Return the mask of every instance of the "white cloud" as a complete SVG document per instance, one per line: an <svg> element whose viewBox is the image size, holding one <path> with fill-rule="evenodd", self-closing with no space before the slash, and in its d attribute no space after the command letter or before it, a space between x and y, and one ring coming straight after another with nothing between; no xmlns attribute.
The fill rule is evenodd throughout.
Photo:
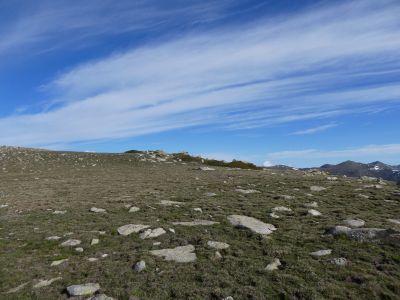
<svg viewBox="0 0 400 300"><path fill-rule="evenodd" d="M324 131L337 126L337 124L327 124L325 125L318 126L316 127L310 128L292 133L294 135L303 135L312 134Z"/></svg>
<svg viewBox="0 0 400 300"><path fill-rule="evenodd" d="M78 66L59 76L46 85L46 89L56 96L54 101L60 105L47 111L31 114L27 113L0 119L0 144L25 145L42 145L127 137L198 125L211 124L229 129L252 128L309 119L321 119L339 115L364 112L389 103L400 102L400 84L394 83L375 86L343 87L350 76L353 81L374 73L393 70L400 67L400 35L398 20L400 5L395 1L374 2L369 0L349 2L344 5L328 7L282 18L264 20L238 27L227 27L217 30L193 34L160 43L153 43ZM97 31L104 27L102 23L97 28L94 22L89 22Z"/></svg>
<svg viewBox="0 0 400 300"><path fill-rule="evenodd" d="M264 160L263 166L266 167L270 167L275 165L271 162L272 161L267 160L265 162Z"/></svg>
<svg viewBox="0 0 400 300"><path fill-rule="evenodd" d="M312 149L300 150L282 151L270 153L267 156L269 159L280 160L291 158L302 159L313 158L311 159L320 158L339 158L348 159L352 157L361 158L369 156L375 156L378 158L382 158L386 156L396 155L400 155L400 144L388 144L384 145L370 145L357 148L350 148L338 150L322 150Z"/></svg>
<svg viewBox="0 0 400 300"><path fill-rule="evenodd" d="M157 0L117 1L104 0L102 1L88 0L84 2L76 2L63 0L57 1L40 0L30 3L24 2L18 11L18 15L10 20L0 20L0 33L2 37L0 41L0 55L10 54L14 55L28 48L30 53L38 53L50 51L58 48L72 45L74 49L81 48L96 41L99 37L103 37L130 32L139 32L152 31L160 27L165 28L175 25L179 22L188 26L198 23L214 21L218 17L222 10L229 7L229 1L221 1L200 5L194 1L186 1L184 6L171 2L167 5L161 5ZM5 15L8 11L12 11L20 4L14 3L4 7Z"/></svg>

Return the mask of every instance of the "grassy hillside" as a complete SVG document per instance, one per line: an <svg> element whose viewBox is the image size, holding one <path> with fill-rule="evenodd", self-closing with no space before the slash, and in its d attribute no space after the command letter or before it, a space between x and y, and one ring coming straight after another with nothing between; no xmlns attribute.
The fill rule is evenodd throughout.
<svg viewBox="0 0 400 300"><path fill-rule="evenodd" d="M400 219L400 190L394 183L377 185L354 178L341 178L331 181L322 173L287 170L243 170L216 166L214 171L204 171L198 168L213 162L187 158L182 154L129 153L123 154L68 153L8 148L0 148L0 299L68 299L65 288L73 284L94 283L100 284L100 292L117 299L223 299L229 296L237 299L400 299L400 275L399 226L388 219ZM327 229L335 225L343 225L346 218L359 218L366 222L365 227L393 229L394 234L388 239L360 242L345 237L326 234ZM230 215L246 215L275 226L277 230L265 236L232 226L226 218ZM193 244L196 261L185 263L168 261L154 255L150 251ZM166 233L155 238L141 239L138 232L123 237L116 230L125 224L142 224L165 229ZM171 224L178 221L192 221L198 219L218 222L213 225L185 226ZM206 244L210 241L229 243L229 248L217 251ZM40 280L62 277L45 287L33 288ZM75 247L63 247L59 245L69 239L81 240L81 244ZM281 264L278 269L269 272L265 267L278 258ZM146 268L139 273L132 268L140 260L145 260ZM318 257L309 253L330 248L331 254ZM321 216L310 216L308 204L313 203L314 209L321 212ZM270 215L274 207L285 206L292 211L275 211L276 219ZM341 266L334 263L335 258L346 258L347 265ZM106 209L103 213L90 212L91 207ZM51 266L52 261L69 259L57 266ZM320 191L311 191L312 186L325 187ZM129 212L129 206L139 207L139 211ZM179 202L171 205L163 205L165 200ZM99 239L99 244L91 245L92 239ZM46 240L53 236L59 236L59 240ZM75 251L76 247L83 247L83 252Z"/></svg>

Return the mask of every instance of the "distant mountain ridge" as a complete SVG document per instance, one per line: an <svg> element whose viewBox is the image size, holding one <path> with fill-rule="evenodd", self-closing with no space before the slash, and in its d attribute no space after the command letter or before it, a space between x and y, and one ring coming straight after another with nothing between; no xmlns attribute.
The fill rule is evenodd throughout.
<svg viewBox="0 0 400 300"><path fill-rule="evenodd" d="M390 165L377 161L365 164L352 161L349 160L338 164L337 165L327 164L324 165L319 168L321 171L325 171L331 174L336 175L344 175L352 177L358 177L365 176L381 178L387 180L399 182L400 180L400 165L394 166Z"/></svg>

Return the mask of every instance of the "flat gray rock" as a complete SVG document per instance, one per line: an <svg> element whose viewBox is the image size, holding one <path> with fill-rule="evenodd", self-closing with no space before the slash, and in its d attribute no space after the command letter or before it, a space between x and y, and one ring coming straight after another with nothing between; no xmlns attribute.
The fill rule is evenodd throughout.
<svg viewBox="0 0 400 300"><path fill-rule="evenodd" d="M260 193L260 191L252 189L235 189L235 191L236 191L243 194L247 194Z"/></svg>
<svg viewBox="0 0 400 300"><path fill-rule="evenodd" d="M361 219L347 219L343 221L345 222L344 223L348 226L354 228L361 227L365 225L365 221Z"/></svg>
<svg viewBox="0 0 400 300"><path fill-rule="evenodd" d="M275 211L280 212L290 212L293 210L289 208L284 206L277 206L279 207L275 207L271 210Z"/></svg>
<svg viewBox="0 0 400 300"><path fill-rule="evenodd" d="M210 167L201 167L197 169L200 169L198 170L205 171L215 171L215 169Z"/></svg>
<svg viewBox="0 0 400 300"><path fill-rule="evenodd" d="M310 255L315 256L324 256L329 255L333 252L332 251L331 249L323 249L325 250L320 250L313 252L310 253Z"/></svg>
<svg viewBox="0 0 400 300"><path fill-rule="evenodd" d="M399 225L400 225L400 220L396 219L388 219L388 221L394 224Z"/></svg>
<svg viewBox="0 0 400 300"><path fill-rule="evenodd" d="M325 187L317 186L312 186L311 185L310 190L314 192L319 192L327 189Z"/></svg>
<svg viewBox="0 0 400 300"><path fill-rule="evenodd" d="M58 240L62 238L58 236L49 236L51 237L47 237L46 240L50 241L54 240Z"/></svg>
<svg viewBox="0 0 400 300"><path fill-rule="evenodd" d="M25 287L25 286L29 284L29 282L24 282L26 283L23 283L18 286L7 291L6 294L14 293L19 291Z"/></svg>
<svg viewBox="0 0 400 300"><path fill-rule="evenodd" d="M33 284L33 288L40 288L51 285L54 282L62 279L62 277L55 277L57 278L53 278L48 280L39 280L39 282L34 285Z"/></svg>
<svg viewBox="0 0 400 300"><path fill-rule="evenodd" d="M69 296L80 296L91 295L93 294L100 289L100 285L96 283L85 283L87 284L73 285L72 285L66 288L67 292L68 292Z"/></svg>
<svg viewBox="0 0 400 300"><path fill-rule="evenodd" d="M91 210L89 211L96 213L105 213L106 211L105 209L93 207L89 209Z"/></svg>
<svg viewBox="0 0 400 300"><path fill-rule="evenodd" d="M186 263L195 261L197 257L195 253L193 253L195 249L196 248L192 245L189 245L185 246L180 246L175 248L169 249L154 250L150 251L151 254L159 257L163 257L165 260L169 261L173 261L181 263Z"/></svg>
<svg viewBox="0 0 400 300"><path fill-rule="evenodd" d="M312 216L321 216L322 214L322 213L314 209L310 209L309 211L308 209L308 214Z"/></svg>
<svg viewBox="0 0 400 300"><path fill-rule="evenodd" d="M217 222L206 220L195 220L193 221L175 222L171 223L174 225L189 226L208 226L216 224L219 224L219 222Z"/></svg>
<svg viewBox="0 0 400 300"><path fill-rule="evenodd" d="M166 233L166 231L162 228L158 228L154 229L148 229L142 232L139 236L142 239L154 238L162 235Z"/></svg>
<svg viewBox="0 0 400 300"><path fill-rule="evenodd" d="M130 213L136 212L140 210L140 208L135 206L131 206L133 207L130 207L129 212Z"/></svg>
<svg viewBox="0 0 400 300"><path fill-rule="evenodd" d="M210 197L214 197L218 194L211 192L207 192L206 191L205 196Z"/></svg>
<svg viewBox="0 0 400 300"><path fill-rule="evenodd" d="M222 249L226 249L230 247L230 245L226 243L222 242L214 241L208 241L207 244L209 247L220 250Z"/></svg>
<svg viewBox="0 0 400 300"><path fill-rule="evenodd" d="M328 234L337 235L345 235L350 239L362 242L366 241L377 240L393 237L399 237L400 231L395 230L391 229L367 228L351 228L343 226L335 226L328 229L327 232Z"/></svg>
<svg viewBox="0 0 400 300"><path fill-rule="evenodd" d="M275 212L274 212L270 213L270 215L271 217L276 219L280 218L279 215L275 214Z"/></svg>
<svg viewBox="0 0 400 300"><path fill-rule="evenodd" d="M255 218L242 215L231 215L227 217L230 223L234 226L240 228L246 228L252 231L252 232L264 235L272 234L271 233L276 230L275 226L274 225L265 223Z"/></svg>
<svg viewBox="0 0 400 300"><path fill-rule="evenodd" d="M60 259L62 260L57 260L52 262L50 266L57 266L63 263L68 261L68 259Z"/></svg>
<svg viewBox="0 0 400 300"><path fill-rule="evenodd" d="M74 239L70 239L62 243L61 244L62 247L76 246L82 243L80 242L82 241Z"/></svg>
<svg viewBox="0 0 400 300"><path fill-rule="evenodd" d="M183 202L176 201L166 200L161 200L159 204L165 206L180 205L186 204Z"/></svg>
<svg viewBox="0 0 400 300"><path fill-rule="evenodd" d="M149 225L135 224L128 224L118 228L117 230L119 234L125 236L129 235L133 233L136 233L142 230L146 229L150 227Z"/></svg>

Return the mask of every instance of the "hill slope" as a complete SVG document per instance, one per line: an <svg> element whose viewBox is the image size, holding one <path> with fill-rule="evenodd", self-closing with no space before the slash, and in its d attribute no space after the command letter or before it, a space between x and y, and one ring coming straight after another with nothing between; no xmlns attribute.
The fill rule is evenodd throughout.
<svg viewBox="0 0 400 300"><path fill-rule="evenodd" d="M375 177L397 182L400 181L400 166L394 166L388 165L378 161L366 164L350 161L346 161L336 165L329 165L329 164L321 166L320 169L328 172L335 175L344 175L354 177L359 177L364 176Z"/></svg>
<svg viewBox="0 0 400 300"><path fill-rule="evenodd" d="M398 299L400 294L400 267L399 244L400 192L394 183L385 182L378 184L351 178L328 180L326 176L313 172L289 170L244 170L221 167L210 167L197 162L182 162L167 153L159 156L152 153L104 154L38 151L30 149L0 148L0 299L68 299L66 288L72 285L94 283L99 285L100 292L117 299L224 299L230 296L236 299ZM348 218L365 220L364 230L350 229L337 235L340 228L330 229L334 225L351 226L343 220ZM179 253L176 257L171 250L164 257L158 256L163 249L178 249ZM143 260L146 268L138 272L144 264L134 265Z"/></svg>

